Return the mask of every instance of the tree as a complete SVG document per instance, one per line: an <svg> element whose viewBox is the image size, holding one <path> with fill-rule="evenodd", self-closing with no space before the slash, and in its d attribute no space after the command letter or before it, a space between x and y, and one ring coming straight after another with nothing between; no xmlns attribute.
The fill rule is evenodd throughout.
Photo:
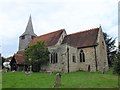
<svg viewBox="0 0 120 90"><path fill-rule="evenodd" d="M119 74L118 75L118 84L120 88L120 52L119 50L118 52L116 55L113 66L113 73ZM119 49L120 51L120 46L119 44Z"/></svg>
<svg viewBox="0 0 120 90"><path fill-rule="evenodd" d="M115 47L115 42L116 38L113 39L113 37L110 37L107 33L103 33L103 34L107 48L107 52L109 52L115 49L116 45Z"/></svg>
<svg viewBox="0 0 120 90"><path fill-rule="evenodd" d="M44 44L44 42L40 41L41 42L37 42L37 43L30 46L25 50L25 57L26 55L25 63L28 65L32 65L33 67L33 71L39 71L41 66L43 65L47 65L47 64L49 60L49 53L48 49Z"/></svg>
<svg viewBox="0 0 120 90"><path fill-rule="evenodd" d="M108 61L109 66L111 67L113 63L113 59L115 55L115 53L112 53L110 52L114 50L116 46L115 47L115 42L116 38L113 39L113 37L111 37L106 33L103 32L104 39L106 44L107 53Z"/></svg>
<svg viewBox="0 0 120 90"><path fill-rule="evenodd" d="M120 76L120 53L116 54L116 55L113 66L114 72L115 73L119 74Z"/></svg>

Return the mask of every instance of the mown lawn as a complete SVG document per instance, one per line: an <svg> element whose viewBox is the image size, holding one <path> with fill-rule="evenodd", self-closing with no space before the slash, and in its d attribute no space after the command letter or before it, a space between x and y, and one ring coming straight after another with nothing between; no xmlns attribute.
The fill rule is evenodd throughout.
<svg viewBox="0 0 120 90"><path fill-rule="evenodd" d="M85 72L79 71L81 72L68 73L70 74L66 73L62 74L62 83L61 88L117 88L118 86L118 78L117 76L112 74L111 72L106 72L108 73L103 74L99 72L91 73L93 72ZM2 88L53 88L55 79L55 73L54 73L51 75L50 75L46 73L32 73L31 75L27 76L22 72L9 72L7 73L3 73L2 76Z"/></svg>

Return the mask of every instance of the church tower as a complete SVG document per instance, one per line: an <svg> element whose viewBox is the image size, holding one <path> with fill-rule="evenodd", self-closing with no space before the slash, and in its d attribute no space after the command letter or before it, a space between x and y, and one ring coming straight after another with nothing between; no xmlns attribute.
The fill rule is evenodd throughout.
<svg viewBox="0 0 120 90"><path fill-rule="evenodd" d="M27 48L28 45L33 38L37 36L34 32L32 22L31 17L30 15L29 20L25 31L19 38L19 50L25 50L23 49Z"/></svg>

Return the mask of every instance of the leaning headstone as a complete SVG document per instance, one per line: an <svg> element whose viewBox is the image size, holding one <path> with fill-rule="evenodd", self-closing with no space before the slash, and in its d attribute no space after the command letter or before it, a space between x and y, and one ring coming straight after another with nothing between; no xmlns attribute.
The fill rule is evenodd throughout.
<svg viewBox="0 0 120 90"><path fill-rule="evenodd" d="M32 72L32 66L30 66L30 72Z"/></svg>
<svg viewBox="0 0 120 90"><path fill-rule="evenodd" d="M56 75L55 83L54 87L60 87L61 85L61 75L62 74L58 73Z"/></svg>

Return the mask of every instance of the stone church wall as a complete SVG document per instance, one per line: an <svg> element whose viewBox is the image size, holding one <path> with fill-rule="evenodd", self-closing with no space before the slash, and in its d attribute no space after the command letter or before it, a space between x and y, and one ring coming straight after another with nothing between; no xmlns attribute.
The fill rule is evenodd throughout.
<svg viewBox="0 0 120 90"><path fill-rule="evenodd" d="M67 46L69 49L69 72L74 72L79 70L78 66L78 62L77 58L78 60L77 55L77 48L67 45ZM75 57L75 62L73 62L73 54Z"/></svg>
<svg viewBox="0 0 120 90"><path fill-rule="evenodd" d="M66 72L67 68L67 67L66 63L67 65L66 60L66 45L58 45L56 46L48 47L48 48L50 52L50 53L55 52L57 53L58 57L58 63L52 64L50 61L50 63L47 69L51 70L49 71L53 71L57 72L62 71ZM49 60L51 61L51 59Z"/></svg>
<svg viewBox="0 0 120 90"><path fill-rule="evenodd" d="M62 42L64 38L67 34L66 35L66 31L63 31L63 32L60 37L56 45L55 46L61 45Z"/></svg>
<svg viewBox="0 0 120 90"><path fill-rule="evenodd" d="M97 71L96 70L95 57L95 52L94 47L89 47L87 48L82 48L83 52L84 50L85 58L85 62L80 62L80 55L79 57L80 53L80 50L82 49L78 49L78 55L77 53L78 57L78 64L79 70L89 71L88 70L89 66L90 67L90 71L93 72Z"/></svg>
<svg viewBox="0 0 120 90"><path fill-rule="evenodd" d="M97 63L98 69L97 67L98 71L103 71L103 70L107 71L109 69L108 65L107 54L106 49L106 45L104 40L102 31L100 30L99 29L98 39L97 43L98 41L98 46L96 47L97 59Z"/></svg>
<svg viewBox="0 0 120 90"><path fill-rule="evenodd" d="M24 35L24 39L21 38L23 37L19 37L19 50L25 50L23 49L27 48L28 45L32 39L31 40L31 35Z"/></svg>
<svg viewBox="0 0 120 90"><path fill-rule="evenodd" d="M108 69L108 63L107 58L106 47L101 30L99 30L98 40L97 43L99 45L91 47L81 48L79 49L66 44L62 44L61 46L60 41L61 39L62 41L62 37L60 38L59 43L58 42L55 46L51 46L47 48L49 49L50 53L55 52L58 54L58 62L54 64L53 65L50 61L48 68L47 66L47 70L58 72L68 72L68 69L69 69L69 72L73 72L81 70L86 71L95 72L96 70L101 71L103 71L105 67L106 72ZM85 57L85 62L80 62L80 50L82 49L84 51ZM73 62L73 54L75 57L75 62ZM68 58L68 54L67 49L69 49L69 59ZM68 59L69 61L69 65L68 64ZM65 34L66 33L62 34L65 35ZM68 67L70 68L67 67L70 66Z"/></svg>

